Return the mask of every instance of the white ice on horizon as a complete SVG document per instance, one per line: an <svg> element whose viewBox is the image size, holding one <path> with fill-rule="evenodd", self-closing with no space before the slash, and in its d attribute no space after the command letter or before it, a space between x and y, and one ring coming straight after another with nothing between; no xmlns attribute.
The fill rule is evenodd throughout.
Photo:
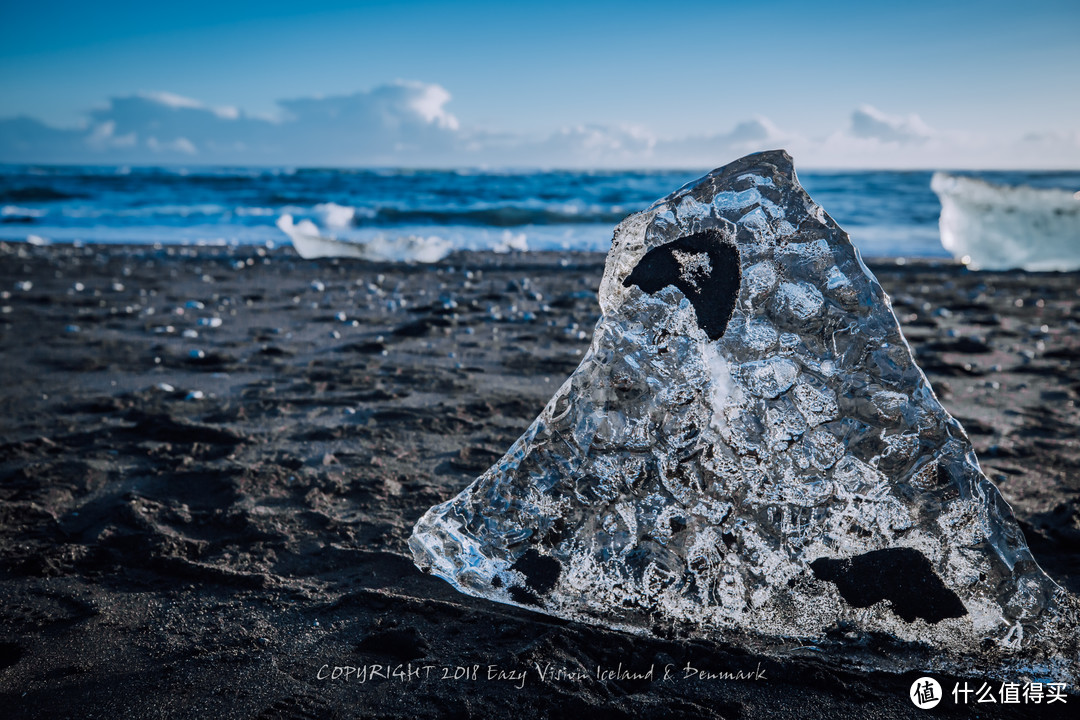
<svg viewBox="0 0 1080 720"><path fill-rule="evenodd" d="M998 185L979 179L938 172L933 175L931 187L941 200L940 230L942 246L972 269L1003 270L1018 268L1029 271L1067 271L1080 269L1080 193L1075 194L1067 190Z"/></svg>

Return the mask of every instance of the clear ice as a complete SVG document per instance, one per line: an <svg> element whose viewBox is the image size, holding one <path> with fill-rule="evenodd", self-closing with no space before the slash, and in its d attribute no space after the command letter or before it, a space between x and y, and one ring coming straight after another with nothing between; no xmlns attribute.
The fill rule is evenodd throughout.
<svg viewBox="0 0 1080 720"><path fill-rule="evenodd" d="M643 634L706 637L773 654L823 653L875 668L1027 673L1075 683L1078 654L1076 599L1050 580L1035 562L1008 505L983 473L963 428L942 408L904 339L888 298L843 231L801 188L785 151L751 155L724 166L625 220L616 229L598 294L602 313L585 358L505 456L456 497L429 510L418 522L409 543L416 564L465 593L569 619Z"/></svg>

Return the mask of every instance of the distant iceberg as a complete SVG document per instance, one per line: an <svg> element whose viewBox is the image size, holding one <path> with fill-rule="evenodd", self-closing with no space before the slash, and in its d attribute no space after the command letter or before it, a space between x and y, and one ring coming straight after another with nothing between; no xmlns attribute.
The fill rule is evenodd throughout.
<svg viewBox="0 0 1080 720"><path fill-rule="evenodd" d="M942 245L955 257L974 269L999 270L1018 268L1030 271L1080 270L1080 194L1061 189L1045 189L1026 186L997 185L980 179L938 172L932 176L931 187L941 201L940 230Z"/></svg>
<svg viewBox="0 0 1080 720"><path fill-rule="evenodd" d="M378 237L364 243L347 241L322 234L314 223L305 219L295 224L291 215L286 214L277 219L277 227L289 237L297 253L304 259L312 259L334 257L355 258L373 261L389 261L394 262L409 261L425 263L437 262L447 256L453 249L450 244L437 236L425 237L410 236Z"/></svg>

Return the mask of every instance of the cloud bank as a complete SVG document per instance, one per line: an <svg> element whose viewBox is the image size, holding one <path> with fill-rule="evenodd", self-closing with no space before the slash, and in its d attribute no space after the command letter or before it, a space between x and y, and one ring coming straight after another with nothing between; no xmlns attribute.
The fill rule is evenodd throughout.
<svg viewBox="0 0 1080 720"><path fill-rule="evenodd" d="M766 117L751 118L713 134L676 138L660 138L644 127L585 124L556 129L541 137L466 128L448 109L452 95L439 85L404 80L347 95L280 100L275 117L251 116L234 107L210 107L199 101L163 91L111 98L105 106L90 112L84 128L59 129L27 116L0 119L0 163L189 164L319 166L466 167L667 167L700 168L718 166L748 152L785 146L804 167L981 167L1080 168L1080 132L1035 131L1019 138L982 138L968 133L936 131L915 114L892 115L866 104L852 111L847 125L824 137L812 137L782 128Z"/></svg>
<svg viewBox="0 0 1080 720"><path fill-rule="evenodd" d="M865 105L852 112L850 133L857 138L877 140L883 142L904 144L925 142L934 135L934 131L925 124L918 115L913 114L906 117L891 116L871 106Z"/></svg>

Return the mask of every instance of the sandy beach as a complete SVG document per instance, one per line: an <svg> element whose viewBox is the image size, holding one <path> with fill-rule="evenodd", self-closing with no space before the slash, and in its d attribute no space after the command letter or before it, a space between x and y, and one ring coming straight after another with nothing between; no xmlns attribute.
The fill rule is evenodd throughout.
<svg viewBox="0 0 1080 720"><path fill-rule="evenodd" d="M406 545L413 525L427 508L456 494L504 453L578 364L592 335L604 255L592 253L459 253L431 266L300 259L290 249L0 244L0 705L10 718L547 718L711 718L924 717L907 695L918 674L864 673L834 661L759 657L716 641L645 640L467 597L415 568ZM1014 509L1036 558L1052 578L1075 594L1080 587L1080 273L972 272L952 262L869 263L889 295L908 341L946 409L963 422L985 470ZM1080 697L1070 694L1067 703L1034 706L943 702L934 712L949 717L1073 717Z"/></svg>

